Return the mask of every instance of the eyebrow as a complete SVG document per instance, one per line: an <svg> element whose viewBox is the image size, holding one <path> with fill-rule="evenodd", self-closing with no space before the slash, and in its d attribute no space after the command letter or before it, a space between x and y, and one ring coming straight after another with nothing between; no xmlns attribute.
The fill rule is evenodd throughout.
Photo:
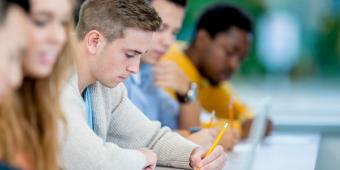
<svg viewBox="0 0 340 170"><path fill-rule="evenodd" d="M130 49L126 49L127 51L132 52L139 55L142 54L143 54L143 52L136 50Z"/></svg>
<svg viewBox="0 0 340 170"><path fill-rule="evenodd" d="M52 17L52 14L50 12L46 11L41 11L36 13L33 15L40 16L46 16L50 18Z"/></svg>

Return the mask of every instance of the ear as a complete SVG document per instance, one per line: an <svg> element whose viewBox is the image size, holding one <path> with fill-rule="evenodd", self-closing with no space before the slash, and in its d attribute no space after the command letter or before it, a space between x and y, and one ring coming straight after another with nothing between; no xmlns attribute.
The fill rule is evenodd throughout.
<svg viewBox="0 0 340 170"><path fill-rule="evenodd" d="M89 53L94 55L97 54L105 43L105 39L99 31L96 30L92 30L88 32L85 37L85 44L87 49Z"/></svg>
<svg viewBox="0 0 340 170"><path fill-rule="evenodd" d="M202 29L198 30L198 31L196 35L196 39L195 42L198 47L202 47L206 46L211 42L211 38L207 31L203 29Z"/></svg>

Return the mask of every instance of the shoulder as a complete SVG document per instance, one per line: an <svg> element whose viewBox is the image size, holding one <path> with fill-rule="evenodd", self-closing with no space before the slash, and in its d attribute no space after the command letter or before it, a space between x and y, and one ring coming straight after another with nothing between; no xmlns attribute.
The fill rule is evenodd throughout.
<svg viewBox="0 0 340 170"><path fill-rule="evenodd" d="M62 89L61 94L61 100L63 103L72 101L76 101L81 99L81 93L80 95L79 89L77 83L77 78L76 76L72 76L71 78L67 80Z"/></svg>
<svg viewBox="0 0 340 170"><path fill-rule="evenodd" d="M85 111L85 105L83 101L82 97L78 89L77 83L76 80L72 79L69 79L64 85L62 91L60 101L61 106L64 112L66 118L68 121L69 119L68 124L73 121L78 121L79 117L84 115Z"/></svg>

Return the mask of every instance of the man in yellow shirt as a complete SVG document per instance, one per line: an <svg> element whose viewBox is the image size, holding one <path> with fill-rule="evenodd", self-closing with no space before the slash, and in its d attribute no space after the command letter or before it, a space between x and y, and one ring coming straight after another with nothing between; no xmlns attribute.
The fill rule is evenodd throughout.
<svg viewBox="0 0 340 170"><path fill-rule="evenodd" d="M252 32L252 24L250 18L243 12L239 9L235 7L223 4L218 4L207 9L200 18L197 23L191 44L186 47L182 44L175 44L163 58L165 60L169 60L175 62L183 71L190 80L198 84L198 98L200 103L205 110L210 111L215 110L218 118L231 120L233 127L241 132L242 137L247 137L252 118L252 115L246 106L236 96L233 92L230 85L226 82L238 68L242 60L246 57L250 44Z"/></svg>

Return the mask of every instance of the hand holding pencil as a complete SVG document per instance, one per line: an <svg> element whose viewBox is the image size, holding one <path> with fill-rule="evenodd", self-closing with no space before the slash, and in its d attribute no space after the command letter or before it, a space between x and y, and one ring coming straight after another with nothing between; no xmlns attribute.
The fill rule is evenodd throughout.
<svg viewBox="0 0 340 170"><path fill-rule="evenodd" d="M239 133L234 129L232 128L227 128L227 130L225 131L223 136L221 137L220 142L219 144L222 145L225 150L228 151L232 150L233 147L238 143L239 143L240 137ZM209 122L207 124L205 127L206 129L207 127L210 131L215 133L212 133L215 139L217 136L219 131L220 131L224 128L223 126L221 127L217 126L213 127L213 125L216 121L215 111L214 109L211 113ZM232 127L233 121L232 122L230 118L228 121L228 127ZM230 108L228 112L232 114L232 110ZM231 106L232 104L232 103L228 105ZM206 138L209 139L209 136Z"/></svg>
<svg viewBox="0 0 340 170"><path fill-rule="evenodd" d="M214 169L219 170L223 168L226 161L226 155L222 146L216 144L220 143L219 142L222 136L228 125L228 123L226 123L224 127L220 132L214 142L212 146L209 148L206 146L198 148L195 149L192 153L190 159L190 165L198 170L210 169Z"/></svg>

